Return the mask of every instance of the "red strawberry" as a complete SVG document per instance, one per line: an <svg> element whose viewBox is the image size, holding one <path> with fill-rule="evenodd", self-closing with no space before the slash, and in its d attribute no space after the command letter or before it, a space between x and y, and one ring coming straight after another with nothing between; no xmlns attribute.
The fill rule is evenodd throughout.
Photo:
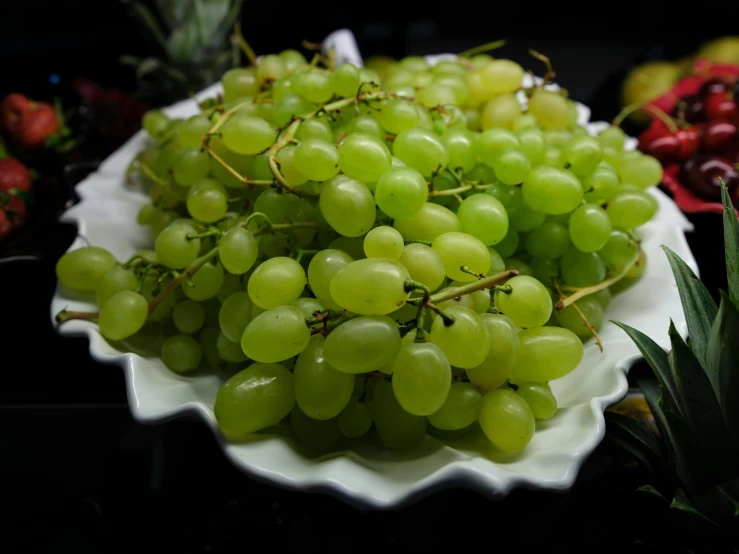
<svg viewBox="0 0 739 554"><path fill-rule="evenodd" d="M19 194L30 190L32 185L30 172L21 162L13 158L0 159L0 214L0 237L7 233L9 227L23 224L27 217L27 207L25 202Z"/></svg>
<svg viewBox="0 0 739 554"><path fill-rule="evenodd" d="M30 101L21 94L11 94L4 100L1 109L3 126L10 137L22 148L28 150L36 150L44 147L47 139L61 129L54 107L47 103Z"/></svg>
<svg viewBox="0 0 739 554"><path fill-rule="evenodd" d="M32 102L22 94L14 93L7 96L0 105L0 123L5 131L10 134L15 133L19 127L21 116L32 109Z"/></svg>
<svg viewBox="0 0 739 554"><path fill-rule="evenodd" d="M11 230L12 224L8 218L4 210L0 207L0 240Z"/></svg>
<svg viewBox="0 0 739 554"><path fill-rule="evenodd" d="M0 210L3 210L7 218L11 223L12 226L18 226L23 224L27 218L27 207L24 201L17 196L11 196L6 196L0 197Z"/></svg>
<svg viewBox="0 0 739 554"><path fill-rule="evenodd" d="M0 192L16 190L21 191L27 191L31 189L31 175L27 168L19 161L13 158L0 159Z"/></svg>

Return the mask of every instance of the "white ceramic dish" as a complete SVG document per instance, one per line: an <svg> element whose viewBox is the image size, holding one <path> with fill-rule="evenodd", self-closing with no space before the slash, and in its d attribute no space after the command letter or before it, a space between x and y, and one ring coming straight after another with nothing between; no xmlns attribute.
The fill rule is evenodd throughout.
<svg viewBox="0 0 739 554"><path fill-rule="evenodd" d="M171 418L197 414L217 435L225 454L237 467L252 476L288 488L329 493L361 507L392 508L446 487L466 487L491 497L503 497L514 488L566 489L571 486L582 463L605 435L604 409L627 394L626 372L638 357L638 350L622 331L610 323L605 324L600 334L606 350L601 354L593 343L586 345L584 360L575 371L551 384L561 410L553 419L538 424L534 439L520 455L512 457L499 454L485 441L451 445L429 437L414 451L402 453L387 451L371 440L330 456L311 458L295 443L284 435L260 435L248 443L230 444L221 439L211 406L223 377L215 374L186 377L169 372L158 358L146 358L117 350L103 339L93 323L71 320L59 329L63 335L86 335L90 341L90 354L100 362L122 366L125 374L129 403L133 416L142 423L156 423ZM649 264L641 281L614 298L606 314L608 319L622 321L645 332L666 346L666 330L671 317L684 332L684 317L674 280L660 245L667 245L698 271L683 234L692 227L668 197L656 190L652 191L661 206L655 219L640 229ZM79 234L95 245L109 249L121 261L138 249L150 246L147 231L134 223L137 211L147 200L145 195L124 185L125 167L147 141L141 131L110 157L76 189L82 200L64 214L61 220L78 224ZM51 305L51 317L65 307L74 310L95 310L94 303L58 288ZM183 117L196 113L196 103L190 99L166 109L169 115ZM208 97L218 89L213 85L197 96ZM579 112L584 124L590 112L583 106ZM85 243L78 238L69 249L82 247ZM592 132L606 124L590 124Z"/></svg>

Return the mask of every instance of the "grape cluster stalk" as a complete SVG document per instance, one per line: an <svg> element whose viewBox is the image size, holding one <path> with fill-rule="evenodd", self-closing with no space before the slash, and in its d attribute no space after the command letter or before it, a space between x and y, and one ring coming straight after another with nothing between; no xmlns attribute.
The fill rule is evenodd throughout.
<svg viewBox="0 0 739 554"><path fill-rule="evenodd" d="M389 449L414 448L429 434L446 441L481 432L499 450L519 453L533 438L537 421L557 416L557 402L548 383L573 371L583 358L583 343L597 337L611 296L640 278L647 260L639 247L639 227L654 217L658 205L646 191L662 179L651 157L624 150L625 134L615 125L594 137L577 124L576 107L563 90L549 90L554 71L545 55L531 53L548 67L544 83L523 89L524 68L511 60L491 58L484 49L502 46L500 41L432 66L413 55L379 70L335 63L335 57L316 54L310 62L296 49L258 58L237 32L251 66L231 69L222 76L223 95L200 103L200 114L176 121L157 110L147 112L142 123L151 141L132 161L126 179L148 192L150 201L139 210L136 224L149 227L153 248L138 251L122 264L105 250L91 245L64 254L55 270L63 288L95 296L97 313L60 311L57 323L78 319L96 322L103 337L133 351L156 352L168 370L186 376L212 371L224 378L212 409L226 439L239 440L276 425L286 425L304 446L323 453L374 431ZM516 95L522 91L528 100L525 109Z"/></svg>

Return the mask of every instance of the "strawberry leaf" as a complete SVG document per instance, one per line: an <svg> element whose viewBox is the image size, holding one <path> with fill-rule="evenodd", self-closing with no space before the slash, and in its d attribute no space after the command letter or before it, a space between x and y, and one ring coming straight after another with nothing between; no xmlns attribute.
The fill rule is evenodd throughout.
<svg viewBox="0 0 739 554"><path fill-rule="evenodd" d="M667 247L663 246L674 275L678 288L687 323L691 344L691 348L700 362L705 365L707 348L711 327L718 311L716 304L703 284L683 260Z"/></svg>
<svg viewBox="0 0 739 554"><path fill-rule="evenodd" d="M735 212L726 186L722 183L722 199L724 207L723 214L723 222L725 249L725 255L729 294L731 300L736 308L739 309L739 223Z"/></svg>

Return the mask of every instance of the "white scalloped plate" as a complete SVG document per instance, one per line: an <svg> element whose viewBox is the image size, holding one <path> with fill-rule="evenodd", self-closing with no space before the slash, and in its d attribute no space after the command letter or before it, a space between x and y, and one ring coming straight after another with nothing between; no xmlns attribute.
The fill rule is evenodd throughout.
<svg viewBox="0 0 739 554"><path fill-rule="evenodd" d="M413 452L393 452L382 448L376 440L360 441L344 451L318 458L310 458L293 440L283 435L257 435L251 442L228 444L218 430L212 408L217 391L224 377L216 374L200 374L191 378L169 372L159 360L119 351L101 337L95 325L85 321L69 321L58 330L63 335L89 337L91 356L102 363L119 365L124 369L131 412L139 422L152 423L196 413L213 430L225 453L238 468L255 477L291 489L329 493L360 507L392 508L446 487L466 487L491 497L503 497L515 487L565 489L571 486L581 465L605 435L604 409L621 399L627 392L626 372L639 357L637 348L617 326L606 322L600 334L606 350L601 354L592 342L586 345L584 359L575 371L551 384L561 410L551 420L538 423L534 439L519 456L506 456L475 436L458 443L444 443L429 436ZM606 313L607 319L623 321L649 335L666 348L669 317L684 332L684 317L674 279L660 245L670 246L694 271L698 270L683 233L693 228L671 200L658 190L651 191L661 205L657 217L639 230L649 262L642 280L614 298ZM63 215L61 220L78 224L79 233L93 244L108 249L120 260L127 259L135 250L150 246L147 231L134 223L137 211L147 200L145 195L124 185L124 172L128 163L146 142L145 134L139 132L76 188L82 200ZM95 304L58 287L51 304L51 318L61 309L94 310ZM196 114L197 106L191 99L168 108L168 114L181 117ZM211 86L197 97L211 96L217 88ZM73 243L70 250L86 245L80 238ZM585 124L589 109L579 110ZM604 124L594 123L589 126L594 131Z"/></svg>

